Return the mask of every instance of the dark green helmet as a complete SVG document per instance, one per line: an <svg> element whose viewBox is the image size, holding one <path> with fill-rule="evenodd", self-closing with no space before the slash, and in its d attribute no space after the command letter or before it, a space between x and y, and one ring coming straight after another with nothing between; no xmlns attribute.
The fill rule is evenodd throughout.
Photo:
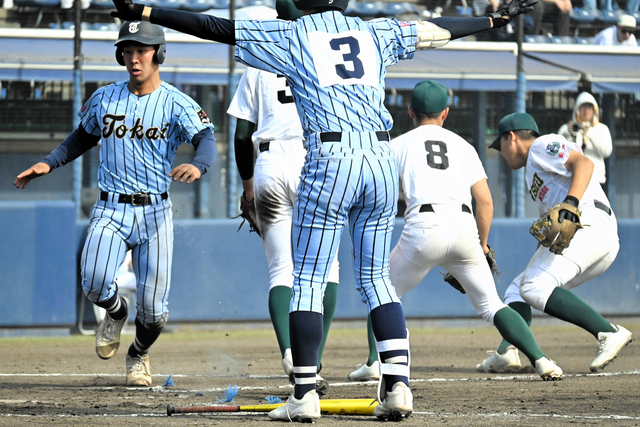
<svg viewBox="0 0 640 427"><path fill-rule="evenodd" d="M340 10L344 12L348 6L349 0L292 0L296 8L303 11L305 10L317 8L335 8Z"/></svg>
<svg viewBox="0 0 640 427"><path fill-rule="evenodd" d="M277 17L278 19L294 21L302 16L302 12L295 7L292 0L276 0L275 6L277 13Z"/></svg>
<svg viewBox="0 0 640 427"><path fill-rule="evenodd" d="M119 31L118 38L115 44L116 48L116 59L119 64L124 66L123 51L121 44L128 41L132 41L145 45L155 46L156 51L153 59L159 64L163 64L166 53L166 46L163 28L145 21L125 21L122 25Z"/></svg>

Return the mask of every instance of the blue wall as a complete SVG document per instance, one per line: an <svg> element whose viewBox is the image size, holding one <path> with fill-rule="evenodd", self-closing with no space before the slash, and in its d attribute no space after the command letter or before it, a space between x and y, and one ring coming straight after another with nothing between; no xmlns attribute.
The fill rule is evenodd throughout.
<svg viewBox="0 0 640 427"><path fill-rule="evenodd" d="M0 301L0 326L55 325L70 325L76 323L76 298L79 254L81 250L88 221L75 221L75 206L69 202L0 202L0 272L0 288L3 297ZM268 319L268 270L261 240L245 226L237 233L240 219L218 220L176 220L173 275L169 308L171 321L250 320ZM640 288L636 255L640 244L640 220L619 220L621 249L617 259L607 272L576 289L576 293L603 314L640 314ZM536 246L536 240L527 232L533 219L496 219L493 224L489 243L496 250L501 273L498 291L501 296L509 283L526 265ZM408 317L443 317L476 315L467 297L454 290L443 281L440 268L435 268L422 283L402 299ZM336 313L337 318L362 318L367 314L354 285L348 233L344 235L339 256L341 267L338 305ZM404 221L398 218L393 243L398 240Z"/></svg>

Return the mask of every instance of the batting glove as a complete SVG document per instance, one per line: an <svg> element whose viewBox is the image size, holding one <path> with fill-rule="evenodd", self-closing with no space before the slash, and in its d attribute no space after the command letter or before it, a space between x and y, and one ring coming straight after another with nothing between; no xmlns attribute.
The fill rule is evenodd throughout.
<svg viewBox="0 0 640 427"><path fill-rule="evenodd" d="M135 3L131 0L112 0L117 10L116 12L111 12L110 16L114 17L119 18L123 21L140 21L142 18L142 13L144 9L145 5Z"/></svg>
<svg viewBox="0 0 640 427"><path fill-rule="evenodd" d="M511 20L519 15L533 11L534 7L538 0L511 0L509 3L502 6L495 12L487 14L486 16L492 18L493 24L493 28L500 28L506 26Z"/></svg>

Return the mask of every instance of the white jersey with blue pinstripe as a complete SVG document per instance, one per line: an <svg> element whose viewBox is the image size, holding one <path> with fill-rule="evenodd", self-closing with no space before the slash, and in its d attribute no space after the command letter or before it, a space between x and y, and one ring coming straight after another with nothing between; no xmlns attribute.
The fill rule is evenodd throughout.
<svg viewBox="0 0 640 427"><path fill-rule="evenodd" d="M387 19L363 21L359 18L345 16L336 10L301 17L295 21L272 20L236 21L236 60L250 66L286 76L291 87L305 135L320 132L365 132L389 130L392 126L392 119L384 104L384 81L387 67L396 63L400 60L413 58L417 36L415 23Z"/></svg>
<svg viewBox="0 0 640 427"><path fill-rule="evenodd" d="M140 192L158 194L168 191L172 180L169 176L177 148L184 143L190 143L194 135L207 127L213 129L212 124L195 101L168 83L163 82L159 88L149 94L138 96L128 90L128 80L99 88L83 106L78 115L81 120L81 125L88 133L101 136L100 161L98 184L101 190L114 193L127 194Z"/></svg>

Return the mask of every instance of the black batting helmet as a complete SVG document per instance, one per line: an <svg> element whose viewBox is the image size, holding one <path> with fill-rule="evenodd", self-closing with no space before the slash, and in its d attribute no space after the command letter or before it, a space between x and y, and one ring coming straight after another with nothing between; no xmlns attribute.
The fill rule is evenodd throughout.
<svg viewBox="0 0 640 427"><path fill-rule="evenodd" d="M121 44L128 41L136 42L145 45L155 46L156 52L153 59L159 64L163 64L166 53L166 46L163 28L145 21L125 21L122 25L119 31L118 38L115 44L116 48L116 59L119 64L124 66L123 51Z"/></svg>
<svg viewBox="0 0 640 427"><path fill-rule="evenodd" d="M340 10L344 12L348 6L349 0L293 0L294 5L297 9L302 10L306 10L316 8L335 8Z"/></svg>

